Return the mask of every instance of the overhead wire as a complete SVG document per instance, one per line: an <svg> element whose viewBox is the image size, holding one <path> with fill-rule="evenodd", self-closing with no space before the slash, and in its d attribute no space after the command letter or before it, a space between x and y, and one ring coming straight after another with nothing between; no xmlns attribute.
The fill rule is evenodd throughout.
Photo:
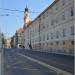
<svg viewBox="0 0 75 75"><path fill-rule="evenodd" d="M9 16L9 14L3 14L1 15L0 16Z"/></svg>
<svg viewBox="0 0 75 75"><path fill-rule="evenodd" d="M16 10L10 9L0 8L0 10L5 10L10 11L21 12L25 12L20 10ZM39 12L29 11L29 13L41 13Z"/></svg>

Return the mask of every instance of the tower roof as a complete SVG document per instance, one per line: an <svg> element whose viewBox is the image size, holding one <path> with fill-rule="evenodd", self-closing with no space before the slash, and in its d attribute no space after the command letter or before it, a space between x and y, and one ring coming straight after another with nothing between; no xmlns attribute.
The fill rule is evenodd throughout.
<svg viewBox="0 0 75 75"><path fill-rule="evenodd" d="M26 10L28 13L28 8L26 4L25 12Z"/></svg>

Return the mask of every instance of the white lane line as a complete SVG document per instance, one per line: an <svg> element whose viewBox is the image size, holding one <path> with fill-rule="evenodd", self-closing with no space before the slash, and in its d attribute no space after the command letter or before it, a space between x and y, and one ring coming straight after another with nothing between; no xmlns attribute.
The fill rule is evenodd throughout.
<svg viewBox="0 0 75 75"><path fill-rule="evenodd" d="M35 71L39 71L50 72L55 72L53 71L45 70L41 69L29 68L17 67L11 67L14 69L19 69L28 70Z"/></svg>
<svg viewBox="0 0 75 75"><path fill-rule="evenodd" d="M41 65L51 70L55 71L60 74L65 75L72 75L72 74L62 70L58 68L52 66L48 64L38 60L30 57L22 54L20 53L17 54L21 56L22 56L28 59Z"/></svg>

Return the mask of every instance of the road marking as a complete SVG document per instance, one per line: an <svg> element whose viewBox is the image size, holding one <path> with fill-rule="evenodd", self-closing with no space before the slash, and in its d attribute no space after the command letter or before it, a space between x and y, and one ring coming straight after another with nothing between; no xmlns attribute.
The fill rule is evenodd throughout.
<svg viewBox="0 0 75 75"><path fill-rule="evenodd" d="M73 66L71 66L64 64L58 63L55 61L51 62L57 64L58 64L62 66L64 66L68 68L73 69ZM34 56L39 58L39 56L35 56L34 54ZM46 60L48 59L43 59ZM32 54L31 53L31 55L32 55Z"/></svg>
<svg viewBox="0 0 75 75"><path fill-rule="evenodd" d="M20 53L17 54L21 56L22 56L28 59L41 65L47 68L56 72L58 74L56 75L61 75L59 74L64 75L72 75L72 74L62 70L58 68L52 66L48 64L38 60L30 57L22 54Z"/></svg>
<svg viewBox="0 0 75 75"><path fill-rule="evenodd" d="M45 70L32 68L28 68L16 67L11 67L14 69L20 69L27 70L36 71L40 71L49 72L53 72L55 71Z"/></svg>

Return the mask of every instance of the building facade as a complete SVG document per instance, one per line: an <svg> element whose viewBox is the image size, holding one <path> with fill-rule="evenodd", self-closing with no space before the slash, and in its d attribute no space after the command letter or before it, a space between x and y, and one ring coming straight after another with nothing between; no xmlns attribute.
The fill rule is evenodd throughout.
<svg viewBox="0 0 75 75"><path fill-rule="evenodd" d="M0 33L0 49L3 48L4 48L4 34L2 33Z"/></svg>
<svg viewBox="0 0 75 75"><path fill-rule="evenodd" d="M24 30L25 29L21 28L17 30L15 34L15 43L16 47L20 48L18 47L24 47L24 41L25 43L24 34Z"/></svg>
<svg viewBox="0 0 75 75"><path fill-rule="evenodd" d="M27 28L25 33L26 35L25 40L28 41L24 44L27 44L27 42L31 42L31 44L34 50L35 49L36 51L36 47L38 51L53 52L60 53L73 54L74 52L74 20L75 22L74 15L74 0L55 0L49 7L42 12L39 16L34 19L36 20L33 20L32 25Z"/></svg>
<svg viewBox="0 0 75 75"><path fill-rule="evenodd" d="M15 41L15 35L11 37L11 47L14 48L16 47L16 41L15 43L16 39Z"/></svg>
<svg viewBox="0 0 75 75"><path fill-rule="evenodd" d="M7 38L6 40L5 38L5 48L11 48L11 38Z"/></svg>

